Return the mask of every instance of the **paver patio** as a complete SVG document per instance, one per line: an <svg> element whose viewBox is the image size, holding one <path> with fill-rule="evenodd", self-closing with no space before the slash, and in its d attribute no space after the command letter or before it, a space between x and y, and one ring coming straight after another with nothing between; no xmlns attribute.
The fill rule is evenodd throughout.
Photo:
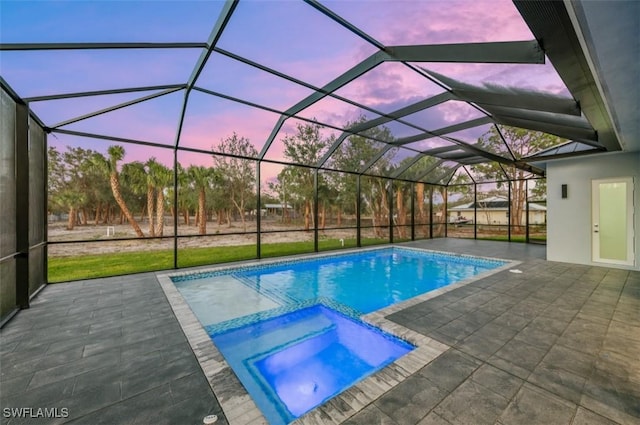
<svg viewBox="0 0 640 425"><path fill-rule="evenodd" d="M418 247L523 261L516 268L524 273L500 272L388 316L390 320L451 347L447 351L346 421L351 424L590 424L640 424L640 272L544 261L545 246L453 239L439 239L409 243ZM68 418L45 419L1 418L2 423L147 424L200 424L205 415L218 414L218 424L227 422L154 274L150 273L47 286L33 301L31 308L20 312L1 330L0 403L3 408L68 408Z"/></svg>

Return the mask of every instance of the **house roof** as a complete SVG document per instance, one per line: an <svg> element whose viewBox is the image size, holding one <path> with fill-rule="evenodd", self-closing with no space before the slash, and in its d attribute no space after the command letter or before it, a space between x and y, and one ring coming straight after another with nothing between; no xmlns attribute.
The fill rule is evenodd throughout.
<svg viewBox="0 0 640 425"><path fill-rule="evenodd" d="M284 204L280 203L274 204L267 203L269 204L265 204L265 208L272 209L282 209L284 208ZM292 209L291 208L293 207L291 205L287 203L286 208Z"/></svg>
<svg viewBox="0 0 640 425"><path fill-rule="evenodd" d="M449 211L467 211L472 210L475 208L483 210L508 210L509 206L507 198L495 196L480 200L466 204L459 205L455 207L449 208ZM545 206L531 202L529 202L529 211L545 211L548 209Z"/></svg>

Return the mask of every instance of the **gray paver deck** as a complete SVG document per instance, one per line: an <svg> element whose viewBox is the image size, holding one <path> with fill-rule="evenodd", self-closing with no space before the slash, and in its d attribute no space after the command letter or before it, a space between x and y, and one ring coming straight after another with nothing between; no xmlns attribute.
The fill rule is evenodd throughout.
<svg viewBox="0 0 640 425"><path fill-rule="evenodd" d="M516 267L524 273L500 272L389 315L387 319L451 347L447 351L346 420L350 424L550 424L640 424L640 272L544 261L545 246L450 239L437 239L409 244L417 247L523 261ZM206 414L218 414L220 423L227 422L154 274L144 274L47 286L35 299L31 309L22 311L2 329L0 343L0 403L1 407L68 408L69 418L23 420L0 417L0 423L157 424L198 424Z"/></svg>
<svg viewBox="0 0 640 425"><path fill-rule="evenodd" d="M68 417L50 418L8 418L1 412L0 423L9 425L20 424L201 424L203 417L209 414L222 415L218 404L154 274L144 274L49 285L35 298L30 309L21 311L2 330L0 342L0 404L3 408L57 408L57 416L66 416L62 409L67 409Z"/></svg>

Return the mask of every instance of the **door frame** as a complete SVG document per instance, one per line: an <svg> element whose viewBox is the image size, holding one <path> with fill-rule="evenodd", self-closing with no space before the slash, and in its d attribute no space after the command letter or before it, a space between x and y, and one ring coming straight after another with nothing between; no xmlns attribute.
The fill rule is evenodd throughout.
<svg viewBox="0 0 640 425"><path fill-rule="evenodd" d="M635 266L635 245L634 218L634 177L622 177L597 179L593 179L591 193L592 197L591 208L591 232L592 254L592 261L597 263ZM617 182L623 182L627 183L627 193L626 197L627 205L627 221L626 225L627 233L627 260L604 259L600 258L600 249L598 230L595 223L599 223L599 201L600 197L599 186L600 183L614 183Z"/></svg>

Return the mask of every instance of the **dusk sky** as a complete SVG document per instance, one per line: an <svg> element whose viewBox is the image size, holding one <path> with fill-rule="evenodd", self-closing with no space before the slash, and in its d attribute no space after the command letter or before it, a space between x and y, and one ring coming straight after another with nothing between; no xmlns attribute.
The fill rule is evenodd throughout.
<svg viewBox="0 0 640 425"><path fill-rule="evenodd" d="M100 42L206 42L224 2L213 1L2 1L0 7L2 43ZM324 85L378 50L372 45L301 1L240 1L217 47L318 87ZM0 74L22 98L71 92L186 83L202 49L183 49L91 50L0 52ZM386 46L398 45L530 40L534 38L510 0L400 1L322 1L324 5ZM190 93L180 145L207 151L234 132L248 138L259 152L280 115L200 92ZM195 85L283 112L311 93L310 89L217 53L213 53ZM63 127L72 130L174 145L184 91L180 91ZM384 63L336 91L336 93L384 114L442 92L443 88L401 63ZM474 85L492 84L530 89L565 96L569 94L551 65L522 65L419 63L414 65ZM94 111L148 95L151 91L30 103L31 108L49 126ZM464 102L450 101L404 118L407 122L432 130L483 115ZM298 115L339 128L363 115L370 119L379 115L331 97L326 97ZM109 142L58 134L49 138L51 146L81 146L105 152ZM170 166L173 151L126 145L127 161L147 159L153 155ZM284 125L266 158L282 160L281 137L295 132L295 124L304 122L290 118ZM210 156L180 153L180 163L212 165ZM420 130L398 123L388 125L397 138L418 134ZM485 125L455 136L470 143L489 128ZM420 151L446 143L436 138L406 146ZM326 129L324 135L341 135L339 130ZM267 167L266 174L277 172L278 167Z"/></svg>

